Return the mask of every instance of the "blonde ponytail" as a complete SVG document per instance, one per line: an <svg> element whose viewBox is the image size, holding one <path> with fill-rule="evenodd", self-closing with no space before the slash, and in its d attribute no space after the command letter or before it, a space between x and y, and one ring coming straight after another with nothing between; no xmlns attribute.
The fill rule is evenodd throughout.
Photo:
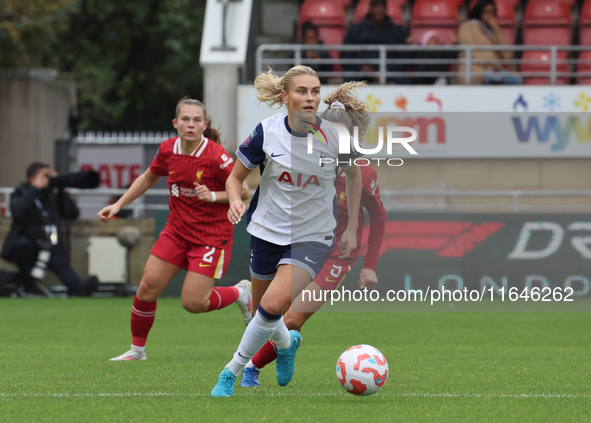
<svg viewBox="0 0 591 423"><path fill-rule="evenodd" d="M288 92L294 77L301 75L309 75L317 77L316 73L311 67L301 65L290 68L282 77L277 76L275 72L270 67L267 73L264 73L257 76L254 82L254 86L257 91L257 98L259 102L267 104L271 109L275 106L280 107L285 104L281 95L282 91Z"/></svg>
<svg viewBox="0 0 591 423"><path fill-rule="evenodd" d="M369 108L364 102L357 97L355 90L359 87L364 87L368 84L364 81L352 81L340 85L338 89L326 96L323 101L330 107L322 113L320 117L334 123L342 123L346 125L352 134L353 127L357 127L359 132L359 137L361 140L371 120L369 116ZM339 108L331 108L332 103L340 103L345 107L345 111Z"/></svg>

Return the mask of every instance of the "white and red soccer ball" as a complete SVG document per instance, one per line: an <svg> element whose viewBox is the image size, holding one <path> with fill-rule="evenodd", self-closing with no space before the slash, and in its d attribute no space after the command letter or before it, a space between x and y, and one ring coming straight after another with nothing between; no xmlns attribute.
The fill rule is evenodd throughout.
<svg viewBox="0 0 591 423"><path fill-rule="evenodd" d="M383 354L375 348L369 345L362 344L351 347L341 354L337 362L336 368L337 378L345 390L353 395L366 396L378 392L386 383L388 376L388 364Z"/></svg>

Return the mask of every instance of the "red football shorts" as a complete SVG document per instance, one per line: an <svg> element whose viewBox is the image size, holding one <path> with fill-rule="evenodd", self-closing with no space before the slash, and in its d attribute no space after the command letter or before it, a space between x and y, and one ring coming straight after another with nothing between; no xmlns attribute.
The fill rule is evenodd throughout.
<svg viewBox="0 0 591 423"><path fill-rule="evenodd" d="M217 279L221 279L227 270L231 255L231 247L225 250L223 249L195 244L181 237L171 233L165 229L160 234L158 239L151 250L151 254L183 269Z"/></svg>
<svg viewBox="0 0 591 423"><path fill-rule="evenodd" d="M350 260L346 262L342 260L329 258L325 263L320 272L314 280L316 283L326 290L333 290L337 289L342 281L351 270Z"/></svg>

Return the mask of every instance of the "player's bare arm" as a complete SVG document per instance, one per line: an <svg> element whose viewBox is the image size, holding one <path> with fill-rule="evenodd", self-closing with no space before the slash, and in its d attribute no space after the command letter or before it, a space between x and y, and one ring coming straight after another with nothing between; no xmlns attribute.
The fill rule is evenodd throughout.
<svg viewBox="0 0 591 423"><path fill-rule="evenodd" d="M248 176L251 172L240 160L237 160L231 173L226 182L226 190L228 201L230 205L228 216L230 223L237 224L246 211L246 207L242 199L245 181Z"/></svg>
<svg viewBox="0 0 591 423"><path fill-rule="evenodd" d="M229 203L228 196L226 191L217 191L213 192L208 189L205 185L194 182L195 190L199 199L206 202ZM242 185L241 199L244 201L250 198L250 189L247 183L244 181Z"/></svg>
<svg viewBox="0 0 591 423"><path fill-rule="evenodd" d="M103 208L97 215L100 220L106 223L114 217L123 207L141 196L149 189L154 186L160 177L147 169L144 173L137 178L126 192L115 204Z"/></svg>
<svg viewBox="0 0 591 423"><path fill-rule="evenodd" d="M348 212L348 222L347 229L343 232L339 246L339 248L343 254L339 259L344 259L350 257L351 252L355 249L357 244L356 233L358 226L359 209L362 189L362 178L360 169L356 166L351 166L345 170L346 180L346 188Z"/></svg>

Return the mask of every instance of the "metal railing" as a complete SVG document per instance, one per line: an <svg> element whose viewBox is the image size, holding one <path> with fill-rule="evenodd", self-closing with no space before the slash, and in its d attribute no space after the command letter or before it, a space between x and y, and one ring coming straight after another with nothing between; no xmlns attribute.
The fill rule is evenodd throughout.
<svg viewBox="0 0 591 423"><path fill-rule="evenodd" d="M102 196L122 196L128 189L80 189L68 188L67 192L75 197L81 196L91 196L95 197ZM145 204L137 199L124 208L133 210L133 218L145 217L145 210L169 210L168 204ZM14 188L4 188L0 187L0 215L7 217L11 217L9 204L11 195L14 191ZM144 196L155 197L169 197L170 193L168 189L158 189L152 188L145 193ZM81 203L77 202L78 208L82 210L85 209L101 209L106 205L98 202L94 203Z"/></svg>
<svg viewBox="0 0 591 423"><path fill-rule="evenodd" d="M178 136L176 132L102 132L79 132L75 137L75 142L78 144L159 144L166 139ZM67 139L67 134L63 136Z"/></svg>
<svg viewBox="0 0 591 423"><path fill-rule="evenodd" d="M446 190L415 190L411 191L395 190L381 190L381 198L387 211L415 211L494 210L513 212L549 210L560 212L591 211L591 190L568 190L558 191L528 190L468 191ZM69 193L75 196L102 196L123 195L127 189L99 189L91 190L67 189ZM145 204L136 200L125 207L132 209L134 218L145 217L145 210L168 210L168 204ZM521 199L534 198L583 198L589 204L566 204L562 202L550 201L545 204L521 204ZM0 210L5 217L10 217L9 205L11 193L15 190L11 188L0 188ZM479 198L483 199L498 198L506 198L508 202L492 204L486 202L471 204L454 204L451 200L455 198ZM168 189L150 189L143 195L168 198L170 194ZM104 203L78 203L79 209L101 209ZM400 201L406 198L430 198L428 202L414 201L410 202Z"/></svg>
<svg viewBox="0 0 591 423"><path fill-rule="evenodd" d="M572 65L583 63L591 65L591 60L579 59L571 57L575 52L591 51L591 46L537 46L509 45L497 46L463 45L417 46L411 45L327 45L284 44L262 44L256 50L256 73L266 72L268 65L274 69L278 66L290 67L295 65L304 64L312 66L319 65L332 65L339 64L346 68L349 65L373 65L377 70L373 72L366 72L346 70L317 72L320 77L343 78L376 78L380 84L386 84L389 78L447 77L463 78L465 84L470 84L474 78L490 75L485 72L474 72L471 66L492 64L509 65L517 68L522 64L548 67L548 71L516 72L512 74L527 77L549 78L551 84L557 84L558 78L591 77L591 72L571 70ZM548 55L538 60L500 59L493 62L473 58L474 51L510 51L514 52L545 51ZM374 52L379 57L358 59L351 58L309 59L303 57L303 52L310 50L316 51L357 52ZM456 71L440 72L388 71L388 65L399 67L410 67L414 65L456 65ZM449 59L412 58L413 54L428 51L455 51L464 53L465 58ZM561 51L567 52L567 59L559 59L557 53ZM277 52L286 52L288 57L277 57ZM404 56L396 58L388 57L388 53ZM457 70L457 65L465 65L462 72ZM570 71L559 71L566 65Z"/></svg>

